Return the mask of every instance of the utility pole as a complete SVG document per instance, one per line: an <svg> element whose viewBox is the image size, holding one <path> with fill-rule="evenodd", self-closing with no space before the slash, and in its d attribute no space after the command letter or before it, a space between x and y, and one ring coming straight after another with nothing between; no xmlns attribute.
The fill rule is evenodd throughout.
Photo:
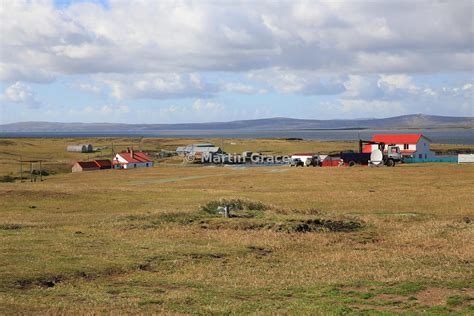
<svg viewBox="0 0 474 316"><path fill-rule="evenodd" d="M20 181L23 182L23 170L22 165L23 161L22 160L22 156L20 156Z"/></svg>
<svg viewBox="0 0 474 316"><path fill-rule="evenodd" d="M42 182L42 162L40 159L39 164L40 179L40 182Z"/></svg>

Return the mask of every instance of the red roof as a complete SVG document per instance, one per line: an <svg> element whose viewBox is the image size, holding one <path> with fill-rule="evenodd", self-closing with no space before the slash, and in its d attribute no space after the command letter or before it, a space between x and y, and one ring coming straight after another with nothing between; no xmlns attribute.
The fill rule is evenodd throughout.
<svg viewBox="0 0 474 316"><path fill-rule="evenodd" d="M93 161L88 161L86 162L77 162L78 165L83 169L99 169L99 166Z"/></svg>
<svg viewBox="0 0 474 316"><path fill-rule="evenodd" d="M95 160L94 162L101 168L110 168L112 164L111 160Z"/></svg>
<svg viewBox="0 0 474 316"><path fill-rule="evenodd" d="M142 152L133 152L133 157L131 152L123 152L118 154L119 155L125 160L129 163L141 163L152 162L151 158L149 156Z"/></svg>
<svg viewBox="0 0 474 316"><path fill-rule="evenodd" d="M377 134L372 137L372 141L379 142L383 142L386 144L417 144L421 137L423 137L430 141L432 141L421 134Z"/></svg>

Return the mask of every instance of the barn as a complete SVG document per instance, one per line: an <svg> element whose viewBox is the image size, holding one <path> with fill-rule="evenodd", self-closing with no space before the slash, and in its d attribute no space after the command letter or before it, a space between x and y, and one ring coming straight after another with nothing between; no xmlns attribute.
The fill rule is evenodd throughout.
<svg viewBox="0 0 474 316"><path fill-rule="evenodd" d="M132 149L126 151L128 152L117 153L112 163L114 169L126 169L141 168L152 167L153 163L152 159L146 154L142 152L136 152Z"/></svg>
<svg viewBox="0 0 474 316"><path fill-rule="evenodd" d="M399 147L403 157L407 158L426 159L435 159L435 153L429 149L432 142L429 138L421 134L377 134L372 137L372 141L377 142L381 142L385 143L385 150L387 150L387 146L393 144ZM363 149L363 153L370 153L378 147L375 143L370 145L366 145Z"/></svg>
<svg viewBox="0 0 474 316"><path fill-rule="evenodd" d="M93 146L90 144L80 144L76 145L71 145L67 146L67 151L70 152L79 152L84 153L93 152Z"/></svg>
<svg viewBox="0 0 474 316"><path fill-rule="evenodd" d="M221 148L214 145L212 144L206 143L204 144L193 144L177 148L176 151L178 155L183 156L189 155L194 156L198 154L202 155L203 154L209 154L211 155L224 153L223 152Z"/></svg>

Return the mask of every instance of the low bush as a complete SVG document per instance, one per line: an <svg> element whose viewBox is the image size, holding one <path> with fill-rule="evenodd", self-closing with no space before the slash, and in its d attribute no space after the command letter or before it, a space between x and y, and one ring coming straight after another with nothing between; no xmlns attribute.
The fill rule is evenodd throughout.
<svg viewBox="0 0 474 316"><path fill-rule="evenodd" d="M11 176L7 175L0 177L0 182L5 183L10 183L15 182L15 178Z"/></svg>

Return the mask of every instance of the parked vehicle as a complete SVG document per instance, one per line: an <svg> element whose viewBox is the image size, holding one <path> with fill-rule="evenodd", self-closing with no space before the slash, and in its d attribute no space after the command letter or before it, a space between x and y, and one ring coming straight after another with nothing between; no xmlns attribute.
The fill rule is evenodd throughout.
<svg viewBox="0 0 474 316"><path fill-rule="evenodd" d="M316 155L310 158L307 158L304 163L304 166L309 167L311 166L316 167L320 166L321 161L320 160L319 156Z"/></svg>
<svg viewBox="0 0 474 316"><path fill-rule="evenodd" d="M305 165L303 161L299 158L292 158L289 162L289 166L292 167L303 167Z"/></svg>
<svg viewBox="0 0 474 316"><path fill-rule="evenodd" d="M356 165L356 164L363 165L368 165L371 155L370 153L366 153L346 152L341 152L340 154L340 158L342 159L344 163L352 167Z"/></svg>
<svg viewBox="0 0 474 316"><path fill-rule="evenodd" d="M344 163L350 166L353 166L357 164L368 165L368 164L375 165L395 166L397 163L401 162L402 158L400 148L394 144L390 144L386 146L386 144L382 142L367 141L363 140L359 140L359 153L351 152L341 152L340 156ZM363 145L377 145L378 149L373 150L369 153L363 153Z"/></svg>

